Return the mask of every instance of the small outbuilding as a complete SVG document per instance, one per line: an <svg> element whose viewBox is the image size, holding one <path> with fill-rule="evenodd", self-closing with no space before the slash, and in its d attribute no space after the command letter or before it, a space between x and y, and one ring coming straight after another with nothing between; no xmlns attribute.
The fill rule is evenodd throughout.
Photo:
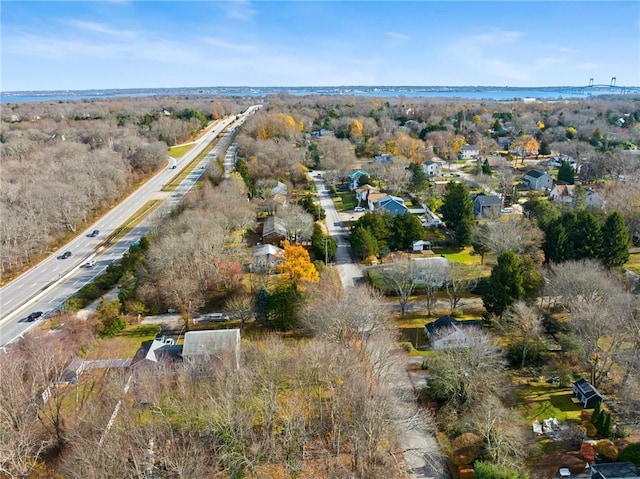
<svg viewBox="0 0 640 479"><path fill-rule="evenodd" d="M617 462L613 463L592 464L591 470L590 479L640 479L640 469L631 462Z"/></svg>
<svg viewBox="0 0 640 479"><path fill-rule="evenodd" d="M581 378L574 383L573 391L576 396L585 409L589 409L594 408L597 404L602 402L603 398L601 394L597 391L598 390L583 378Z"/></svg>

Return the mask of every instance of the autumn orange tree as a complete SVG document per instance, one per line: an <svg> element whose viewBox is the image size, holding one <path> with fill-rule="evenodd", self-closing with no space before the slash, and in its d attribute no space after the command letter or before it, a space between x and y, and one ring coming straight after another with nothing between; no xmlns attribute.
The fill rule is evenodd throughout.
<svg viewBox="0 0 640 479"><path fill-rule="evenodd" d="M298 243L292 244L288 241L283 241L284 255L284 261L281 267L281 271L289 276L292 284L297 284L301 281L316 283L319 279L319 274L315 267L311 261L308 251Z"/></svg>

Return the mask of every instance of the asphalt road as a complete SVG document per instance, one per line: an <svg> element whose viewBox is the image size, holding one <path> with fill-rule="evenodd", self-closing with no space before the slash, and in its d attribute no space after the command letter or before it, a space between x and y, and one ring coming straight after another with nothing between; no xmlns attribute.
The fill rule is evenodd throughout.
<svg viewBox="0 0 640 479"><path fill-rule="evenodd" d="M205 149L209 143L231 124L236 127L243 123L245 116L260 107L256 105L250 108L238 119L231 117L218 122L196 142L196 146L176 162L176 169L167 168L162 170L87 229L37 265L0 289L0 346L4 346L37 325L39 321L27 322L26 317L31 311L42 311L46 313L56 309L66 299L104 270L112 262L122 257L129 247L148 231L148 222L141 223L107 249L101 248L101 244L107 236L116 230L149 201L156 198L166 200L158 214L163 214L176 205L201 177L209 161L220 153L226 142L222 141L183 181L174 191L169 194L160 190L168 183ZM82 267L91 258L97 262L91 269ZM58 259L64 251L71 251L72 256L65 259ZM97 237L89 237L90 232L97 229L101 232Z"/></svg>
<svg viewBox="0 0 640 479"><path fill-rule="evenodd" d="M360 283L363 279L363 275L362 270L355 260L348 239L349 231L345 225L345 221L349 221L353 215L342 215L336 210L335 205L328 191L327 191L323 172L316 171L312 174L312 178L319 193L320 203L326 214L325 222L329 233L335 240L337 244L337 250L333 265L338 269L340 278L344 288L352 287Z"/></svg>
<svg viewBox="0 0 640 479"><path fill-rule="evenodd" d="M412 479L449 479L441 449L434 435L431 421L416 402L416 388L421 387L420 379L414 384L412 375L407 370L415 364L416 359L409 357L409 364L406 364L406 357L402 353L391 366L395 370L391 387L397 400L393 413L393 419L399 432L399 438L405 460L406 475ZM348 230L343 224L360 217L363 213L339 213L326 188L323 172L315 171L311 175L318 191L321 204L326 214L326 225L330 234L336 241L338 245L335 261L343 287L347 293L349 289L363 282L363 274L362 269L355 260L348 239ZM417 359L421 362L422 358Z"/></svg>

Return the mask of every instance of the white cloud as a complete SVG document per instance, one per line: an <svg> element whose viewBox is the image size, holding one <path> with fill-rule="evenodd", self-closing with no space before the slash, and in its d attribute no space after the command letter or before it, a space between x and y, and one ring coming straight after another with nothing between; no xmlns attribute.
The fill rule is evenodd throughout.
<svg viewBox="0 0 640 479"><path fill-rule="evenodd" d="M234 0L230 1L225 1L217 3L222 9L226 14L229 17L237 20L241 20L245 21L250 20L253 16L257 14L257 11L252 8L250 2L246 0Z"/></svg>
<svg viewBox="0 0 640 479"><path fill-rule="evenodd" d="M224 39L212 37L204 37L201 42L211 46L225 50L237 52L254 52L257 50L257 46L248 44L233 43L228 41Z"/></svg>
<svg viewBox="0 0 640 479"><path fill-rule="evenodd" d="M584 70L595 70L603 67L602 63L590 62L586 63L577 64L576 67L577 68Z"/></svg>
<svg viewBox="0 0 640 479"><path fill-rule="evenodd" d="M124 30L120 30L112 28L107 25L101 23L84 21L82 20L69 19L64 21L65 24L79 30L96 33L119 37L136 37L136 32Z"/></svg>
<svg viewBox="0 0 640 479"><path fill-rule="evenodd" d="M404 41L408 41L410 38L408 35L389 31L387 34L390 38L404 42Z"/></svg>

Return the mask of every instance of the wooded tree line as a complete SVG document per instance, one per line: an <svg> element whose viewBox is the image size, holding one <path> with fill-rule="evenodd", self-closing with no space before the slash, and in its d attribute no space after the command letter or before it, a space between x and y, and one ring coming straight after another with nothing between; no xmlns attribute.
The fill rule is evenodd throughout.
<svg viewBox="0 0 640 479"><path fill-rule="evenodd" d="M290 477L297 474L307 477L398 477L403 473L394 421L396 397L391 389L392 377L402 372L395 360L396 349L380 297L363 287L346 294L330 283L312 289L301 317L302 323L316 337L297 342L268 338L242 342L240 369L235 369L235 362L212 358L193 363L138 364L130 370L111 369L101 374L85 373L77 383L48 386L63 379L63 368L71 355L53 357L59 346L38 352L37 337L0 358L0 411L3 439L1 444L0 471L12 477L136 477L151 472L159 477ZM60 330L48 340L58 342L83 337L74 330L65 336ZM108 432L105 427L120 398L118 417ZM43 390L51 391L46 403L36 399ZM67 351L80 345L67 343Z"/></svg>
<svg viewBox="0 0 640 479"><path fill-rule="evenodd" d="M95 218L96 214L113 204L134 184L165 165L167 161L167 146L187 139L198 131L206 120L239 112L243 106L228 101L194 102L172 99L136 100L120 100L55 103L8 104L2 111L2 129L0 133L0 154L3 178L0 188L0 208L2 215L0 226L0 244L3 251L0 271L6 273L28 264L33 256L44 253L55 240L65 233L73 232Z"/></svg>

